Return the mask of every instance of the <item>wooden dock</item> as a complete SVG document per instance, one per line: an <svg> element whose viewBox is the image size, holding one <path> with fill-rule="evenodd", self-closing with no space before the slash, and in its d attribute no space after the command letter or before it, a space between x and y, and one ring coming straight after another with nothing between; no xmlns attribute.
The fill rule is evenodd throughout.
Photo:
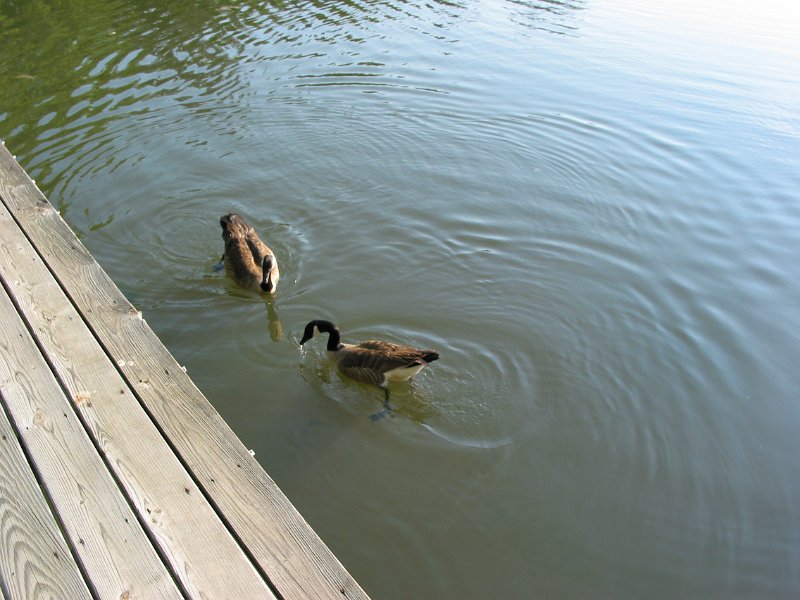
<svg viewBox="0 0 800 600"><path fill-rule="evenodd" d="M365 594L184 372L135 308L125 298L4 146L0 146L0 483L0 594L3 598L104 599L115 600L193 598L250 600L263 598L296 599L368 599Z"/></svg>

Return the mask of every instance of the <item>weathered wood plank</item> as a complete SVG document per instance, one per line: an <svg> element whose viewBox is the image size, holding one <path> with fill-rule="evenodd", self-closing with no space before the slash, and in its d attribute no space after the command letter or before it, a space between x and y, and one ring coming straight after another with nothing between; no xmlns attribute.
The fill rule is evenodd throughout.
<svg viewBox="0 0 800 600"><path fill-rule="evenodd" d="M94 441L136 510L186 591L193 597L275 598L270 589L174 454L95 339L5 208L0 203L0 273L13 273L14 282L9 291L55 371L61 383L73 400Z"/></svg>
<svg viewBox="0 0 800 600"><path fill-rule="evenodd" d="M0 288L0 377L5 406L36 469L73 548L94 588L101 598L145 597L152 598L182 598L176 586L84 430L63 391L32 339L5 290Z"/></svg>
<svg viewBox="0 0 800 600"><path fill-rule="evenodd" d="M46 600L51 598L90 599L91 595L67 544L40 488L2 406L0 406L0 588L4 597L14 599ZM3 392L2 382L0 382L0 398Z"/></svg>
<svg viewBox="0 0 800 600"><path fill-rule="evenodd" d="M122 294L48 202L4 148L0 150L0 196L66 290L108 353L118 362L125 377L187 466L283 597L319 599L367 598L365 593L310 527L179 366L154 333Z"/></svg>

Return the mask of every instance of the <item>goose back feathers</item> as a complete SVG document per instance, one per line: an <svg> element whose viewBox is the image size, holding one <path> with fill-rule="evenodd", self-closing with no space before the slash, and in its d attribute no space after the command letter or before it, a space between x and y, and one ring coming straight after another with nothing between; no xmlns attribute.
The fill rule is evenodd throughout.
<svg viewBox="0 0 800 600"><path fill-rule="evenodd" d="M274 293L280 276L277 261L273 252L259 237L254 228L250 225L238 214L232 213L220 217L220 222L225 248L223 258L226 268L238 285L244 288L267 293Z"/></svg>

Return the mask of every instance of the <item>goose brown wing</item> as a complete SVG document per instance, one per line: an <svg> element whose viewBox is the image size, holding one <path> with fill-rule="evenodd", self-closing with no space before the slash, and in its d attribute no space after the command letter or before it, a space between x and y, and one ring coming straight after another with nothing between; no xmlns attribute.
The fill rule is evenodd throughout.
<svg viewBox="0 0 800 600"><path fill-rule="evenodd" d="M253 235L247 237L247 245L253 257L254 262L260 266L265 256L273 255L272 253L265 243L261 241L254 232Z"/></svg>
<svg viewBox="0 0 800 600"><path fill-rule="evenodd" d="M261 273L259 266L255 263L247 245L241 238L228 239L225 246L225 257L227 265L233 272L235 278L249 286L251 278L256 280L260 277Z"/></svg>
<svg viewBox="0 0 800 600"><path fill-rule="evenodd" d="M393 369L407 367L417 364L423 359L423 352L413 348L406 346L378 340L370 340L348 347L343 351L342 366L350 368L354 367L368 369L382 374Z"/></svg>
<svg viewBox="0 0 800 600"><path fill-rule="evenodd" d="M338 362L339 370L346 376L352 379L377 386L381 386L384 381L384 376L382 372L368 367L353 365L346 365L342 363L346 362L343 360Z"/></svg>
<svg viewBox="0 0 800 600"><path fill-rule="evenodd" d="M420 349L404 345L377 340L370 340L358 344L358 347L371 349L381 353L383 356L399 363L390 368L395 368L398 366L412 366L415 364L431 362L438 359L439 355L437 351L428 349Z"/></svg>

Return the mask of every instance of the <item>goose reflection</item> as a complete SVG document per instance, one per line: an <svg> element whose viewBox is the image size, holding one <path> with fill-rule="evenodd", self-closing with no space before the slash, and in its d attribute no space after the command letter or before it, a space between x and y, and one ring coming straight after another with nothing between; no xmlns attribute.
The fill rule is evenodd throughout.
<svg viewBox="0 0 800 600"><path fill-rule="evenodd" d="M265 297L264 302L265 302L268 326L270 337L273 342L280 342L283 338L283 332L282 325L279 318L275 299L271 297Z"/></svg>

